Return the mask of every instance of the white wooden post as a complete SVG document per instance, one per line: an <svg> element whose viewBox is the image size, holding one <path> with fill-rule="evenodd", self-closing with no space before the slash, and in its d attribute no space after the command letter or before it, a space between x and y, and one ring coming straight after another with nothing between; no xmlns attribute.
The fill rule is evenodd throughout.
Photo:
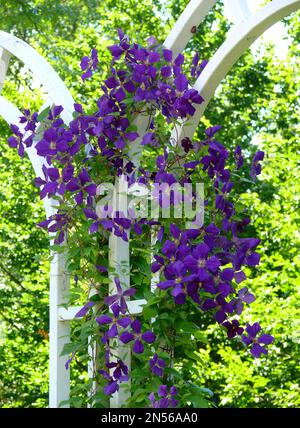
<svg viewBox="0 0 300 428"><path fill-rule="evenodd" d="M117 291L113 277L117 276L120 280L121 286L127 289L130 287L130 274L129 270L130 264L130 259L129 242L125 242L122 238L116 236L112 233L109 239L109 265L114 269L114 273L112 274L109 289L109 294L112 295L118 292ZM113 200L113 211L121 211L126 218L127 216L127 184L126 177L122 175L122 176L116 179ZM117 359L121 359L128 366L129 372L131 369L131 349L130 345L125 345L117 339L114 339L110 342ZM113 395L110 400L110 406L113 408L119 408L130 396L130 379L125 385L124 383L120 386L120 390Z"/></svg>
<svg viewBox="0 0 300 428"><path fill-rule="evenodd" d="M59 309L60 305L68 303L69 283L69 278L66 272L65 259L56 253L53 257L50 268L50 298L51 302L50 315L50 367L49 390L49 408L55 408L59 407L60 403L69 399L70 389L70 370L66 370L65 364L67 359L66 356L60 356L63 349L64 345L70 341L70 321L60 319L59 314ZM68 407L66 404L62 407Z"/></svg>

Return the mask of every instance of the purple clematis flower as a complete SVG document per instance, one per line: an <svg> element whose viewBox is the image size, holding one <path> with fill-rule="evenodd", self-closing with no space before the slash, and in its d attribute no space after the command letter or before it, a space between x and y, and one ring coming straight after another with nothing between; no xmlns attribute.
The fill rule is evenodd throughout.
<svg viewBox="0 0 300 428"><path fill-rule="evenodd" d="M193 58L192 63L191 70L191 74L192 78L198 78L208 63L208 61L206 60L204 60L199 63L199 59L200 60L198 52L197 51Z"/></svg>
<svg viewBox="0 0 300 428"><path fill-rule="evenodd" d="M179 401L175 399L175 397L178 393L177 389L175 386L171 386L171 387L168 393L168 387L165 385L160 385L157 392L158 397L162 397L157 400L156 399L155 394L152 392L148 397L152 405L152 407L157 408L173 408L177 407Z"/></svg>
<svg viewBox="0 0 300 428"><path fill-rule="evenodd" d="M95 183L93 183L86 169L82 168L81 172L79 173L78 178L72 178L66 186L66 189L71 192L77 192L74 198L77 204L78 205L82 205L83 201L85 195L92 197L96 196L97 187Z"/></svg>
<svg viewBox="0 0 300 428"><path fill-rule="evenodd" d="M100 224L107 230L111 232L113 231L115 236L121 237L125 242L128 242L128 232L130 229L132 225L132 220L129 220L131 219L125 217L122 212L116 212L113 218L104 220L98 221L92 224L90 231L91 233L97 230Z"/></svg>
<svg viewBox="0 0 300 428"><path fill-rule="evenodd" d="M24 109L23 112L23 116L20 117L19 123L24 124L26 124L24 128L25 132L30 131L34 132L36 130L38 113L34 112L32 115L29 109Z"/></svg>
<svg viewBox="0 0 300 428"><path fill-rule="evenodd" d="M107 362L106 365L109 370L114 369L112 373L112 376L116 379L124 381L126 381L129 379L128 374L129 373L128 366L121 360L119 359L115 362Z"/></svg>
<svg viewBox="0 0 300 428"><path fill-rule="evenodd" d="M67 361L65 364L66 371L67 370L68 370L70 366L71 363L75 357L76 353L74 351L71 355L71 356Z"/></svg>
<svg viewBox="0 0 300 428"><path fill-rule="evenodd" d="M148 145L153 146L157 146L157 141L153 132L147 132L143 137L141 143L142 146Z"/></svg>
<svg viewBox="0 0 300 428"><path fill-rule="evenodd" d="M69 220L67 215L63 212L62 211L58 211L57 213L49 217L48 219L38 223L38 226L42 228L47 228L48 232L51 233L59 232L58 236L55 238L54 242L55 244L59 244L63 243L67 229Z"/></svg>
<svg viewBox="0 0 300 428"><path fill-rule="evenodd" d="M151 403L151 407L155 408L159 408L159 401L157 400L156 399L154 392L153 392L149 394L148 399L149 399Z"/></svg>
<svg viewBox="0 0 300 428"><path fill-rule="evenodd" d="M178 184L176 179L173 174L169 174L165 172L158 172L155 179L155 183L153 183L153 187L152 196L154 200L155 204L157 204L163 208L168 208L172 206L172 205L177 206L182 202L182 192L177 188Z"/></svg>
<svg viewBox="0 0 300 428"><path fill-rule="evenodd" d="M214 317L219 324L222 324L226 319L228 314L233 312L233 307L232 303L230 303L226 302L226 301L222 295L218 295L215 299L206 299L201 308L205 311L211 310L215 310L215 312Z"/></svg>
<svg viewBox="0 0 300 428"><path fill-rule="evenodd" d="M60 136L56 128L53 127L46 130L43 135L43 139L38 142L35 146L38 155L44 157L51 159L55 156L60 153L66 153L69 149L69 145L67 140Z"/></svg>
<svg viewBox="0 0 300 428"><path fill-rule="evenodd" d="M124 314L128 311L128 309L125 297L130 297L135 295L136 291L134 288L129 288L123 291L121 286L120 281L118 278L114 278L115 286L116 284L117 293L113 295L109 296L105 298L105 303L109 306L113 305L113 304L117 303L120 307L121 312Z"/></svg>
<svg viewBox="0 0 300 428"><path fill-rule="evenodd" d="M254 181L261 172L262 168L260 163L259 162L263 160L265 155L266 154L262 151L257 151L254 156L252 161L250 175L251 176Z"/></svg>
<svg viewBox="0 0 300 428"><path fill-rule="evenodd" d="M257 336L261 329L260 325L256 321L253 325L247 324L246 329L248 336L244 335L242 337L244 344L251 347L250 353L256 358L259 358L263 354L268 354L268 351L265 346L271 344L274 340L273 336L267 334L263 334L258 337Z"/></svg>
<svg viewBox="0 0 300 428"><path fill-rule="evenodd" d="M208 175L212 178L218 174L223 174L224 169L226 160L228 157L228 152L223 145L212 139L209 143L208 155L202 156L201 162L203 165L203 170L205 171L207 170ZM214 133L211 131L207 134L211 135Z"/></svg>
<svg viewBox="0 0 300 428"><path fill-rule="evenodd" d="M204 102L204 100L201 96L196 90L192 89L187 89L181 97L176 100L174 104L174 108L177 110L177 114L180 118L181 117L193 116L196 110L193 104L200 104ZM183 86L178 86L181 87Z"/></svg>
<svg viewBox="0 0 300 428"><path fill-rule="evenodd" d="M120 150L123 150L127 143L133 142L134 141L138 138L139 134L135 132L128 132L123 134L115 141L114 142L115 147ZM119 99L118 101L120 101Z"/></svg>
<svg viewBox="0 0 300 428"><path fill-rule="evenodd" d="M187 282L182 282L181 284L177 284L173 289L171 293L171 294L174 298L174 302L177 304L184 304L186 301L187 296L190 296L196 303L200 304L200 301L198 293L199 287L199 282L193 277L195 276L191 276Z"/></svg>
<svg viewBox="0 0 300 428"><path fill-rule="evenodd" d="M56 120L60 114L61 114L64 109L63 106L59 105L54 105L50 110L48 115L48 119L52 121L54 121L53 124L54 127L58 127L64 123L60 120Z"/></svg>
<svg viewBox="0 0 300 428"><path fill-rule="evenodd" d="M108 380L108 382L106 386L105 386L103 390L106 395L111 395L115 393L115 392L119 390L119 386L118 381L112 379L114 378L110 377L106 380ZM99 373L103 375L104 375L103 370L99 370Z"/></svg>
<svg viewBox="0 0 300 428"><path fill-rule="evenodd" d="M259 264L260 260L260 255L256 252L252 251L260 244L260 239L254 238L244 238L237 240L238 248L236 253L233 258L233 263L235 270L240 270L241 266L244 264L248 266L255 266Z"/></svg>
<svg viewBox="0 0 300 428"><path fill-rule="evenodd" d="M143 333L141 333L142 324L136 319L131 324L131 326L132 332L127 331L123 332L120 336L120 340L124 343L126 344L134 340L135 341L132 350L136 353L143 353L144 351L144 346L142 342L146 342L146 343L150 344L154 342L156 338L155 334L151 331L149 330Z"/></svg>
<svg viewBox="0 0 300 428"><path fill-rule="evenodd" d="M60 171L56 168L51 167L47 168L44 164L42 168L45 178L44 180L39 177L35 178L34 182L36 186L40 188L40 198L43 199L47 196L49 198L56 194L60 195L64 195L66 190L66 182L68 178L66 171L69 167L63 168L61 177Z"/></svg>
<svg viewBox="0 0 300 428"><path fill-rule="evenodd" d="M216 273L221 265L221 263L217 257L213 256L209 257L210 248L207 244L203 243L193 248L191 254L186 257L183 261L186 267L193 273L197 275L199 281L203 281L208 280L209 276L208 272Z"/></svg>
<svg viewBox="0 0 300 428"><path fill-rule="evenodd" d="M230 268L228 268L221 271L219 275L215 276L214 281L217 286L216 290L211 289L211 292L220 294L221 295L225 298L230 294L232 293L233 289L232 285L231 284L232 280L234 277L234 270Z"/></svg>
<svg viewBox="0 0 300 428"><path fill-rule="evenodd" d="M161 250L164 255L171 261L175 261L176 257L175 256L182 258L187 254L187 249L186 245L188 244L189 240L194 239L198 237L200 233L200 231L196 229L180 230L179 227L174 224L170 224L170 232L172 237L175 241L166 240Z"/></svg>
<svg viewBox="0 0 300 428"><path fill-rule="evenodd" d="M233 320L232 322L228 321L226 321L221 325L224 326L227 330L227 334L228 338L232 339L234 337L238 335L239 337L244 332L244 328L242 328L237 320Z"/></svg>
<svg viewBox="0 0 300 428"><path fill-rule="evenodd" d="M155 353L153 357L149 360L151 370L154 374L160 377L164 376L163 375L163 369L165 368L166 364L164 360L159 358L157 353Z"/></svg>
<svg viewBox="0 0 300 428"><path fill-rule="evenodd" d="M168 279L166 281L162 281L157 285L159 289L165 290L173 287L172 294L175 297L177 294L177 292L182 292L183 287L185 283L195 280L197 275L191 274L186 275L188 270L184 263L178 259L177 261L168 266L168 270L167 275Z"/></svg>
<svg viewBox="0 0 300 428"><path fill-rule="evenodd" d="M119 305L115 303L111 306L112 316L106 314L96 318L96 321L100 326L105 325L110 325L110 327L106 334L110 338L116 337L119 334L118 327L127 328L131 323L131 318L129 317L120 317L121 309Z"/></svg>
<svg viewBox="0 0 300 428"><path fill-rule="evenodd" d="M151 271L154 273L158 272L160 270L162 271L165 267L165 259L162 257L156 254L155 256L154 254L154 260L151 266Z"/></svg>
<svg viewBox="0 0 300 428"><path fill-rule="evenodd" d="M82 80L84 80L91 77L94 69L95 71L97 67L99 62L98 57L98 53L96 49L92 49L91 57L85 56L82 58L81 63L81 68L84 72L82 75Z"/></svg>
<svg viewBox="0 0 300 428"><path fill-rule="evenodd" d="M18 148L18 153L20 157L23 157L25 153L24 141L23 140L24 135L23 134L16 125L11 125L10 127L12 132L14 133L14 136L9 137L7 141L9 146L12 148Z"/></svg>
<svg viewBox="0 0 300 428"><path fill-rule="evenodd" d="M111 375L105 370L99 370L99 372L108 382L104 388L104 393L107 395L111 395L115 393L115 392L119 390L119 384L125 381L128 381L128 369L126 365L120 360L119 360L115 363L111 363L112 367L110 368L115 368L112 375Z"/></svg>
<svg viewBox="0 0 300 428"><path fill-rule="evenodd" d="M212 139L214 136L222 127L221 125L218 125L210 127L205 130L205 134L209 137L208 138Z"/></svg>
<svg viewBox="0 0 300 428"><path fill-rule="evenodd" d="M120 41L119 45L116 44L108 47L114 60L118 60L124 54L126 55L125 56L128 60L132 60L132 58L129 53L128 51L130 47L128 36L125 35L122 30L118 29L119 41Z"/></svg>
<svg viewBox="0 0 300 428"><path fill-rule="evenodd" d="M194 148L194 146L191 140L187 137L183 138L181 142L181 146L182 146L185 152L186 153L187 153Z"/></svg>
<svg viewBox="0 0 300 428"><path fill-rule="evenodd" d="M245 287L238 291L238 298L233 300L233 302L235 309L236 314L239 315L242 313L244 307L244 303L250 304L254 302L256 300L254 295L253 294L249 292L247 287Z"/></svg>
<svg viewBox="0 0 300 428"><path fill-rule="evenodd" d="M99 272L104 273L108 272L108 268L105 266L99 265L95 265L96 268Z"/></svg>
<svg viewBox="0 0 300 428"><path fill-rule="evenodd" d="M242 154L241 147L242 146L238 145L235 150L234 155L237 170L239 170L243 165L243 158Z"/></svg>
<svg viewBox="0 0 300 428"><path fill-rule="evenodd" d="M239 272L235 272L234 277L235 280L237 284L241 283L242 282L247 279L247 278L244 272L242 271L237 271Z"/></svg>
<svg viewBox="0 0 300 428"><path fill-rule="evenodd" d="M188 162L183 165L185 167L183 168L190 169L195 169L196 167L200 162L199 160L195 160L197 161L192 161Z"/></svg>

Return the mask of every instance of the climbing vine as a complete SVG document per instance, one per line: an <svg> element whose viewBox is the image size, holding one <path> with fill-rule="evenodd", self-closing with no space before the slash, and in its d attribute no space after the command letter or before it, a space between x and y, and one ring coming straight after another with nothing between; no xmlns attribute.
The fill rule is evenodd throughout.
<svg viewBox="0 0 300 428"><path fill-rule="evenodd" d="M109 47L112 57L109 76L95 95L95 104L90 112L81 104L74 104L73 120L66 124L61 117L63 106L53 106L39 114L25 110L19 122L26 125L24 134L17 125L10 125L13 135L7 141L23 158L26 148L33 145L44 161L43 176L35 178L35 185L40 187L40 198L55 198L58 212L38 225L50 233L53 239L52 250L67 253L67 270L73 277L70 304L85 304L75 317L82 319L74 328L74 341L65 347L64 353L69 355L65 370L75 361L86 362L88 345L97 350L93 378L84 382L87 401L95 407L105 405L106 399L121 388L130 388L132 393L126 405L157 408L210 406L212 391L198 387L193 381L195 353L204 340L203 330L211 320L217 322L231 340L235 340L244 353L248 348L255 359L267 353L267 345L273 342L273 337L262 332L258 322L241 326L238 319L245 307L256 299L242 283L246 278L243 267L255 268L259 263L260 257L256 250L260 239L251 236L251 224L246 208L239 201L235 190L242 180L252 186L261 171L262 151L256 153L250 165L246 164L239 145L232 154L215 138L221 126L207 128L201 142L173 137L180 126L186 125L204 99L191 85L207 65L196 53L187 74L184 55L174 56L172 52L159 45L153 37L148 38L146 48L134 43L119 29L119 43ZM130 266L109 263L109 239L115 239L118 244L130 242ZM89 57L84 57L81 62L83 82L97 72L98 56L95 48ZM129 301L136 299L146 299L141 313L131 313ZM83 405L80 389L77 384L72 392L75 405ZM132 353L132 369L126 365L128 350ZM124 206L124 196L119 188L126 185L127 198ZM118 205L118 196L123 202Z"/></svg>

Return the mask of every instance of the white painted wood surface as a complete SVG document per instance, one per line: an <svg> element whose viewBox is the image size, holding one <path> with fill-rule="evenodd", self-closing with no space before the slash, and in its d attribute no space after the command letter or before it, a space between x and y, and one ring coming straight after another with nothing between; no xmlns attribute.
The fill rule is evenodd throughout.
<svg viewBox="0 0 300 428"><path fill-rule="evenodd" d="M248 17L251 13L251 12L248 5L248 1L246 0L223 0L225 11L224 9L225 14L225 16L227 11L227 16L229 20L233 22L235 24L237 24L241 22Z"/></svg>
<svg viewBox="0 0 300 428"><path fill-rule="evenodd" d="M51 66L38 52L25 42L9 33L0 31L0 46L23 62L41 84L54 104L64 106L64 111L61 116L67 123L72 117L73 107L74 101L70 93L61 79Z"/></svg>
<svg viewBox="0 0 300 428"><path fill-rule="evenodd" d="M172 50L175 56L184 50L187 45L189 41L193 36L196 29L213 7L216 4L217 0L191 0L187 6L174 25L171 31L164 42L164 46L168 49Z"/></svg>
<svg viewBox="0 0 300 428"><path fill-rule="evenodd" d="M114 269L114 273L112 274L109 289L109 294L112 295L117 293L114 277L116 276L119 278L122 288L127 289L130 287L130 246L129 242L125 242L122 238L118 237L111 233L109 240L109 264L112 269ZM126 176L122 176L116 179L113 198L113 212L120 211L127 217L127 190L128 188ZM130 372L131 366L131 345L125 345L117 339L113 339L110 343L111 346L117 359L122 360L128 367ZM126 385L121 385L119 391L112 395L110 402L110 406L113 408L121 407L122 403L126 402L130 395L130 378Z"/></svg>
<svg viewBox="0 0 300 428"><path fill-rule="evenodd" d="M10 57L10 53L6 50L4 48L0 48L0 95L2 90L2 89L5 79L9 63Z"/></svg>

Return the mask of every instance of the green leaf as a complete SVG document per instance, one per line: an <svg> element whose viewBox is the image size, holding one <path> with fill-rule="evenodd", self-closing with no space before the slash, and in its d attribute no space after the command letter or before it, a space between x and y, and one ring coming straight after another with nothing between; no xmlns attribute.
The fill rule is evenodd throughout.
<svg viewBox="0 0 300 428"><path fill-rule="evenodd" d="M38 123L39 122L43 122L47 117L50 111L50 107L49 106L46 108L41 112L39 114L37 118Z"/></svg>
<svg viewBox="0 0 300 428"><path fill-rule="evenodd" d="M178 327L186 333L193 333L196 327L197 326L193 323L188 321L184 321L180 320L177 325L178 325Z"/></svg>
<svg viewBox="0 0 300 428"><path fill-rule="evenodd" d="M203 343L208 343L208 341L207 336L201 331L199 330L193 333L193 334L197 340Z"/></svg>
<svg viewBox="0 0 300 428"><path fill-rule="evenodd" d="M75 342L71 342L73 343L69 343L65 344L61 353L60 356L69 355L73 353L73 352L77 352L80 347L81 347L81 343Z"/></svg>
<svg viewBox="0 0 300 428"><path fill-rule="evenodd" d="M153 306L150 306L150 307L147 305L143 307L143 310L142 315L145 320L148 320L155 317L157 314L157 307Z"/></svg>
<svg viewBox="0 0 300 428"><path fill-rule="evenodd" d="M89 300L93 302L99 302L101 299L99 295L98 294L94 294L96 295L91 296Z"/></svg>
<svg viewBox="0 0 300 428"><path fill-rule="evenodd" d="M209 401L205 398L204 393L208 391L204 391L203 388L202 388L195 386L196 387L191 387L189 388L189 392L188 394L184 396L186 401L190 401L193 405L194 408L208 408L211 406L210 405Z"/></svg>

